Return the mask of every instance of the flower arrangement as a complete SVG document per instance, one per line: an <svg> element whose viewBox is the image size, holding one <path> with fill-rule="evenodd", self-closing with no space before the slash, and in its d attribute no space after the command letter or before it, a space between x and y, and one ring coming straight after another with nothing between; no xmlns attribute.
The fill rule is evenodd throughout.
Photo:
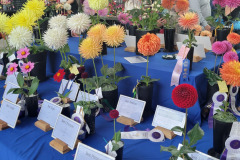
<svg viewBox="0 0 240 160"><path fill-rule="evenodd" d="M165 147L161 146L161 151L166 151L171 153L172 155L172 159L178 159L178 157L180 157L184 159L189 159L188 153L194 153L196 148L197 147L192 147L204 136L204 132L200 127L198 123L187 133L186 134L187 126L187 114L188 108L192 107L197 101L198 100L198 96L197 91L192 85L186 84L181 84L174 88L172 92L172 97L173 101L176 106L181 108L185 108L186 112L186 119L185 123L184 128L177 126L171 129L173 131L182 132L184 136L183 141L183 145L179 151L175 146L173 146ZM190 141L186 140L186 135L188 135Z"/></svg>
<svg viewBox="0 0 240 160"><path fill-rule="evenodd" d="M147 63L146 72L146 76L142 76L141 80L139 81L146 84L147 87L151 82L152 82L160 80L158 79L151 79L149 75L148 74L148 70L149 56L153 56L154 55L159 51L161 46L160 42L160 38L157 35L148 33L146 35L142 36L142 37L138 42L137 47L138 45L138 51L145 56L147 56Z"/></svg>
<svg viewBox="0 0 240 160"><path fill-rule="evenodd" d="M33 95L36 91L38 87L39 83L39 81L37 77L31 77L30 74L31 71L34 67L34 63L28 61L29 50L28 48L23 48L17 51L17 57L22 60L26 62L27 63L23 63L21 67L20 65L21 72L27 75L27 84L24 84L24 79L22 74L20 73L19 72L16 78L17 78L17 80L19 88L12 88L7 92L9 93L18 94L22 94L28 97ZM14 63L9 66L7 71L7 75L15 74L16 71L17 73L17 69L18 65L15 63Z"/></svg>

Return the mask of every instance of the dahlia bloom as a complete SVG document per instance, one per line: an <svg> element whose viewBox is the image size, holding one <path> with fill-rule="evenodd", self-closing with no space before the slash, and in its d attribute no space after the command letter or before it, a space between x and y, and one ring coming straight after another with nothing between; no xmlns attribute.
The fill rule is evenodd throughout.
<svg viewBox="0 0 240 160"><path fill-rule="evenodd" d="M104 8L104 9L98 11L98 15L101 17L104 17L108 15L108 8Z"/></svg>
<svg viewBox="0 0 240 160"><path fill-rule="evenodd" d="M222 75L220 75L223 80L225 80L227 85L230 85L239 87L240 85L240 62L236 61L229 61L225 63L224 62L221 69L220 67L220 74Z"/></svg>
<svg viewBox="0 0 240 160"><path fill-rule="evenodd" d="M90 37L89 37L85 39L84 39L81 44L79 48L79 55L80 53L82 57L86 59L93 59L100 55L101 51L102 51L102 47L100 42L95 39L94 39Z"/></svg>
<svg viewBox="0 0 240 160"><path fill-rule="evenodd" d="M196 24L197 25L199 23L199 19L197 14L193 12L188 12L182 15L180 15L179 20L178 18L179 24L183 29L190 29L192 30Z"/></svg>
<svg viewBox="0 0 240 160"><path fill-rule="evenodd" d="M13 63L11 64L10 64L8 68L6 73L7 75L11 75L17 71L18 64L14 63Z"/></svg>
<svg viewBox="0 0 240 160"><path fill-rule="evenodd" d="M229 41L225 40L221 42L224 43L227 47L227 51L226 52L232 51L232 45Z"/></svg>
<svg viewBox="0 0 240 160"><path fill-rule="evenodd" d="M212 44L212 51L218 55L226 53L227 49L228 49L225 43L218 41Z"/></svg>
<svg viewBox="0 0 240 160"><path fill-rule="evenodd" d="M123 41L124 43L125 33L124 28L122 26L118 25L115 25L108 27L105 32L104 34L104 38L103 38L107 45L112 47L116 47L120 45Z"/></svg>
<svg viewBox="0 0 240 160"><path fill-rule="evenodd" d="M80 34L87 30L90 26L91 24L91 20L89 16L87 14L83 13L79 13L74 15L69 18L68 17L67 24L68 28L73 32L77 34Z"/></svg>
<svg viewBox="0 0 240 160"><path fill-rule="evenodd" d="M25 48L21 48L21 49L17 51L17 58L20 59L27 58L30 53L28 48L26 46Z"/></svg>
<svg viewBox="0 0 240 160"><path fill-rule="evenodd" d="M213 0L212 3L214 5L220 5L222 8L226 7L226 2L225 1L227 0Z"/></svg>
<svg viewBox="0 0 240 160"><path fill-rule="evenodd" d="M233 61L233 60L238 61L239 57L238 57L237 53L236 53L232 51L228 51L230 52L226 52L223 57L223 60L226 64L226 62Z"/></svg>
<svg viewBox="0 0 240 160"><path fill-rule="evenodd" d="M34 67L34 63L33 63L29 61L30 62L25 63L20 67L22 72L24 73L28 73L31 72L31 71Z"/></svg>
<svg viewBox="0 0 240 160"><path fill-rule="evenodd" d="M240 43L240 35L236 33L230 33L227 37L227 39L231 44L236 45Z"/></svg>

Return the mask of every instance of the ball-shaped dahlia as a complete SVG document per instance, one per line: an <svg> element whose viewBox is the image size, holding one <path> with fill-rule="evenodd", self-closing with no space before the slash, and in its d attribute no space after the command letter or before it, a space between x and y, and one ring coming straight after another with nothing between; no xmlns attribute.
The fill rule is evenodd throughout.
<svg viewBox="0 0 240 160"><path fill-rule="evenodd" d="M118 118L119 114L120 113L116 110L112 110L109 112L109 116L114 119Z"/></svg>
<svg viewBox="0 0 240 160"><path fill-rule="evenodd" d="M223 60L226 64L226 62L233 61L233 60L238 61L239 57L238 57L237 53L236 53L232 51L228 51L230 52L226 52L223 57Z"/></svg>
<svg viewBox="0 0 240 160"><path fill-rule="evenodd" d="M182 84L180 85L179 85L173 89L172 94L172 99L175 105L181 108L189 108L193 106L197 101L198 99L198 95L197 91L192 85L186 84Z"/></svg>
<svg viewBox="0 0 240 160"><path fill-rule="evenodd" d="M231 44L236 45L240 43L240 35L236 33L230 33L227 37L227 39Z"/></svg>
<svg viewBox="0 0 240 160"><path fill-rule="evenodd" d="M229 41L225 40L221 42L224 43L227 47L227 51L225 52L228 52L232 50L232 45Z"/></svg>
<svg viewBox="0 0 240 160"><path fill-rule="evenodd" d="M228 49L225 43L218 41L212 44L212 51L218 55L226 53L227 49Z"/></svg>

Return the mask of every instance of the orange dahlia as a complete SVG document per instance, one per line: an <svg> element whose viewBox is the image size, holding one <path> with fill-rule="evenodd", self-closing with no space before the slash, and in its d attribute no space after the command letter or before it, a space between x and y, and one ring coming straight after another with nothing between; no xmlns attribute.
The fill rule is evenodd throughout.
<svg viewBox="0 0 240 160"><path fill-rule="evenodd" d="M122 42L124 42L125 35L125 31L123 27L119 25L114 25L109 27L108 27L105 32L104 35L103 39L104 41L108 46L115 47L119 46Z"/></svg>
<svg viewBox="0 0 240 160"><path fill-rule="evenodd" d="M163 8L170 10L172 9L176 0L162 0L162 4L161 4Z"/></svg>
<svg viewBox="0 0 240 160"><path fill-rule="evenodd" d="M106 30L106 26L103 24L98 24L94 26L90 28L90 29L87 33L89 37L93 38L101 42L103 41L103 37Z"/></svg>
<svg viewBox="0 0 240 160"><path fill-rule="evenodd" d="M186 11L189 9L189 1L187 0L177 0L176 3L175 9L177 12Z"/></svg>
<svg viewBox="0 0 240 160"><path fill-rule="evenodd" d="M179 25L184 29L194 29L194 26L198 24L199 20L199 18L197 14L197 13L192 12L188 12L186 13L182 15L181 14L178 20L179 20Z"/></svg>
<svg viewBox="0 0 240 160"><path fill-rule="evenodd" d="M102 47L100 42L95 39L94 39L90 37L89 37L85 39L84 39L81 44L79 48L79 55L80 53L82 57L86 59L93 59L100 55L101 51L102 51Z"/></svg>
<svg viewBox="0 0 240 160"><path fill-rule="evenodd" d="M201 32L200 36L207 36L211 38L212 37L212 33L209 31L205 30Z"/></svg>
<svg viewBox="0 0 240 160"><path fill-rule="evenodd" d="M238 86L240 86L240 62L236 61L231 61L224 63L222 66L222 68L220 68L220 72L222 79L226 81L227 85Z"/></svg>
<svg viewBox="0 0 240 160"><path fill-rule="evenodd" d="M227 39L231 44L236 45L240 43L240 35L236 33L230 33L227 37Z"/></svg>
<svg viewBox="0 0 240 160"><path fill-rule="evenodd" d="M160 50L161 46L160 39L157 35L148 33L146 35L142 36L142 38L138 41L137 48L138 46L138 51L145 56L150 56L154 55Z"/></svg>

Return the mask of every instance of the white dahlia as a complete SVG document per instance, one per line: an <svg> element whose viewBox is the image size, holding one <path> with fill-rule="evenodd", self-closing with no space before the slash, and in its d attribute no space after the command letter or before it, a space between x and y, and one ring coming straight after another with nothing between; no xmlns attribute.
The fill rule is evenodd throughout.
<svg viewBox="0 0 240 160"><path fill-rule="evenodd" d="M64 9L68 11L69 10L71 10L71 5L69 3L65 3L63 6Z"/></svg>
<svg viewBox="0 0 240 160"><path fill-rule="evenodd" d="M58 50L64 46L68 43L68 34L66 29L62 28L51 28L49 29L44 33L43 38L45 45L49 48L54 50Z"/></svg>
<svg viewBox="0 0 240 160"><path fill-rule="evenodd" d="M60 15L59 15L52 17L49 21L49 27L52 28L61 28L66 29L67 27L67 20L66 16Z"/></svg>
<svg viewBox="0 0 240 160"><path fill-rule="evenodd" d="M9 40L9 45L17 50L22 49L20 48L25 48L26 46L30 46L33 41L32 36L32 32L28 29L25 27L19 26L15 28L10 32L8 42Z"/></svg>
<svg viewBox="0 0 240 160"><path fill-rule="evenodd" d="M69 29L73 32L77 34L81 34L82 33L88 29L91 23L90 17L87 14L83 13L78 13L78 14L71 16L73 17L68 18L67 25Z"/></svg>

